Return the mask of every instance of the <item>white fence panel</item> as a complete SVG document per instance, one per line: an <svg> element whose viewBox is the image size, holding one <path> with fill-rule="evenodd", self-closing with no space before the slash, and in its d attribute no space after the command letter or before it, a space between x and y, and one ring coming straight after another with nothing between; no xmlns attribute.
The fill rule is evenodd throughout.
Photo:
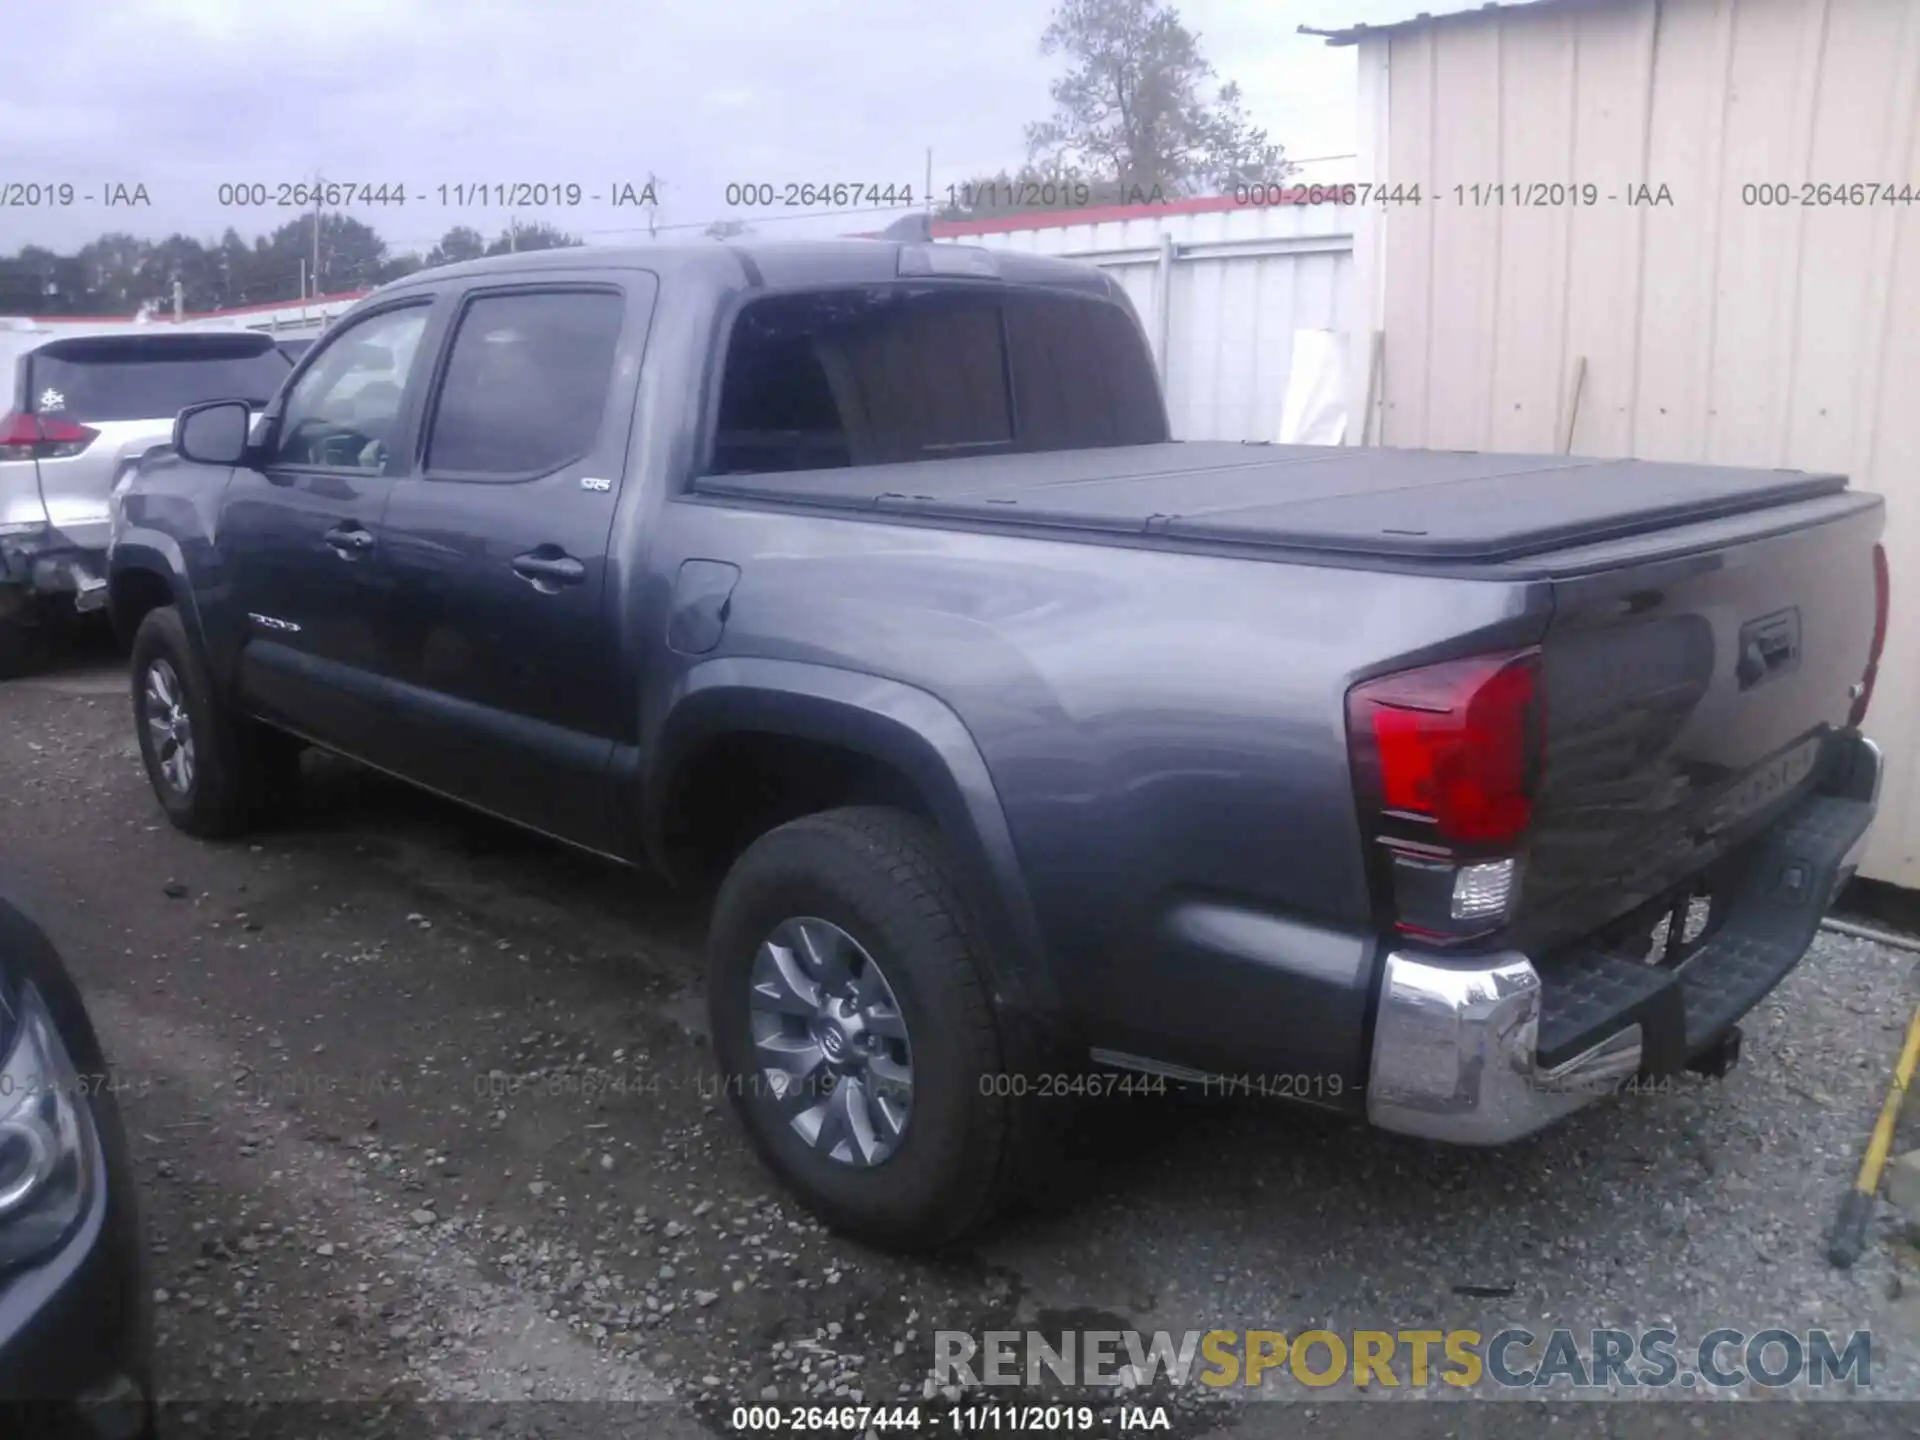
<svg viewBox="0 0 1920 1440"><path fill-rule="evenodd" d="M361 297L357 294L317 299L305 303L295 302L281 307L257 308L235 313L238 320L249 329L268 331L280 339L314 338L320 335L330 323L351 308Z"/></svg>

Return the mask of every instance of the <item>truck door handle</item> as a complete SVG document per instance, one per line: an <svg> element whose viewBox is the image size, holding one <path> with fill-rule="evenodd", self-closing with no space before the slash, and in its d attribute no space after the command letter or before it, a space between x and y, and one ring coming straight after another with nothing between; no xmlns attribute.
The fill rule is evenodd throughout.
<svg viewBox="0 0 1920 1440"><path fill-rule="evenodd" d="M542 593L555 594L561 586L579 584L586 578L587 568L581 561L557 551L555 547L543 547L516 557L510 562L514 572Z"/></svg>
<svg viewBox="0 0 1920 1440"><path fill-rule="evenodd" d="M326 532L323 537L325 543L343 558L350 559L373 548L376 543L374 535L356 522L347 522Z"/></svg>

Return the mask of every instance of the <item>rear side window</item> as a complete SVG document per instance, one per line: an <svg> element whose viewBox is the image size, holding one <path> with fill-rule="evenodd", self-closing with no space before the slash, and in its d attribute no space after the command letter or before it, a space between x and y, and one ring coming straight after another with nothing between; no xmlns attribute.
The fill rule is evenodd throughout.
<svg viewBox="0 0 1920 1440"><path fill-rule="evenodd" d="M768 297L742 309L728 347L713 460L715 473L747 473L870 465L987 453L1151 443L1168 438L1155 376L1137 329L1123 309L1103 301L1056 293L971 287L944 291L893 286Z"/></svg>
<svg viewBox="0 0 1920 1440"><path fill-rule="evenodd" d="M292 366L265 335L185 335L97 337L49 342L29 356L27 370L28 409L31 413L53 415L79 423L170 419L187 406L219 399L244 399L265 405L289 374Z"/></svg>
<svg viewBox="0 0 1920 1440"><path fill-rule="evenodd" d="M479 297L468 305L456 330L429 439L428 470L479 478L512 479L547 474L593 450L607 402L626 301L615 291L553 291Z"/></svg>
<svg viewBox="0 0 1920 1440"><path fill-rule="evenodd" d="M1164 442L1168 437L1156 375L1133 320L1117 306L1065 297L1039 296L1005 309L1014 392L1019 398L1024 449L1045 450Z"/></svg>

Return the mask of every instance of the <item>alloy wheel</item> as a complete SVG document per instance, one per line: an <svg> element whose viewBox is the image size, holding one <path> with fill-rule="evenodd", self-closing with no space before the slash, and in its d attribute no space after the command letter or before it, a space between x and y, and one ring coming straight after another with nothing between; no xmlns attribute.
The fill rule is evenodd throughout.
<svg viewBox="0 0 1920 1440"><path fill-rule="evenodd" d="M785 1121L813 1149L838 1162L862 1169L881 1164L899 1148L911 1118L913 1099L912 1051L906 1022L890 982L869 952L842 928L819 918L797 917L782 921L756 950L749 997L751 1031L762 1084Z"/></svg>
<svg viewBox="0 0 1920 1440"><path fill-rule="evenodd" d="M191 719L186 706L184 687L170 660L159 658L148 667L143 688L143 711L155 759L169 787L182 797L190 792L195 774L195 753Z"/></svg>

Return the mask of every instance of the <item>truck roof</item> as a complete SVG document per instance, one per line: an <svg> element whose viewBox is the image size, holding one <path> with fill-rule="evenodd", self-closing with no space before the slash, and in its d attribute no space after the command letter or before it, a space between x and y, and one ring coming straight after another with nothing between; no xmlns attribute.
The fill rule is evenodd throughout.
<svg viewBox="0 0 1920 1440"><path fill-rule="evenodd" d="M810 240L743 240L569 247L512 253L435 267L390 283L375 294L388 294L414 284L542 270L641 268L657 272L664 283L700 279L757 287L874 283L901 279L901 253L909 249L968 255L992 271L979 276L1018 283L1056 286L1110 296L1121 293L1117 281L1091 265L1043 256L941 242L920 243L881 238L848 237Z"/></svg>

